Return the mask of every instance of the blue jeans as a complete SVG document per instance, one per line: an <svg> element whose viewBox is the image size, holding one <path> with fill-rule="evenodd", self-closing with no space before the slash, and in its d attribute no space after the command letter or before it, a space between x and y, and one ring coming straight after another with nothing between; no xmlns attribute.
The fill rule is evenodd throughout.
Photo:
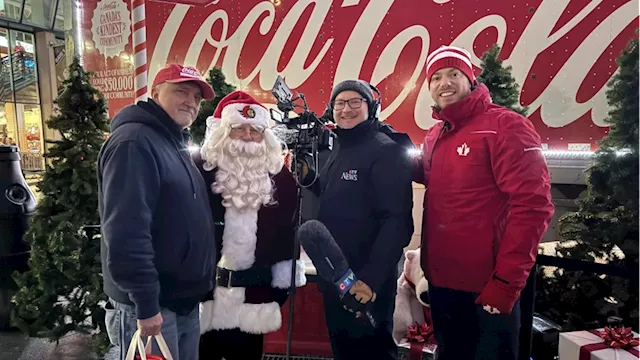
<svg viewBox="0 0 640 360"><path fill-rule="evenodd" d="M161 314L163 318L162 331L163 336L174 360L198 360L199 343L200 335L199 308L196 306L190 314L186 316L179 316L174 312L165 308L161 308ZM131 340L134 333L137 329L137 319L134 306L120 303L110 299L106 307L106 316L105 316L107 332L112 346L120 350L116 351L120 360L124 360ZM156 343L153 339L153 354L161 355ZM142 340L146 342L146 338Z"/></svg>

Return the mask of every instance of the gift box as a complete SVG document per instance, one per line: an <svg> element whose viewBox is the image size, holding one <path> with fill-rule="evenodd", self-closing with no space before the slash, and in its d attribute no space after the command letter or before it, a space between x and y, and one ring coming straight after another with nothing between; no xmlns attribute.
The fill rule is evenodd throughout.
<svg viewBox="0 0 640 360"><path fill-rule="evenodd" d="M421 350L420 348L421 354L421 360L433 360L437 359L437 344L421 344ZM398 360L410 360L411 358L410 356L411 346L416 344L407 343L403 343L398 346Z"/></svg>
<svg viewBox="0 0 640 360"><path fill-rule="evenodd" d="M437 344L434 337L433 328L425 323L419 324L415 323L413 326L409 326L407 334L404 339L408 342L403 342L398 345L398 360L433 360L437 359Z"/></svg>
<svg viewBox="0 0 640 360"><path fill-rule="evenodd" d="M586 331L579 331L564 333L560 333L559 342L559 360L630 360L639 358L638 343L638 334L634 332L629 328L623 328L621 327L615 328L606 327L601 329Z"/></svg>

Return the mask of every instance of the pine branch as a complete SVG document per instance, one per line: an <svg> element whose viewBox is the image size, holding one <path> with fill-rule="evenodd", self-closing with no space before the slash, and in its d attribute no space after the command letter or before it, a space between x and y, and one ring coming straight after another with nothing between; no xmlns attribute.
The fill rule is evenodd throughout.
<svg viewBox="0 0 640 360"><path fill-rule="evenodd" d="M599 143L600 147L593 158L587 170L587 189L578 202L578 211L566 214L559 219L558 224L561 241L556 251L557 256L593 261L605 260L611 263L638 269L639 264L639 182L638 126L640 122L638 107L638 38L634 37L617 60L620 69L608 84L607 98L610 109L606 121L611 127L608 135ZM565 331L595 328L606 324L607 316L614 315L622 317L626 325L638 330L638 284L629 280L607 276L587 275L576 272L555 271L553 279L545 277L536 308L564 325ZM628 153L620 154L618 149L630 149Z"/></svg>
<svg viewBox="0 0 640 360"><path fill-rule="evenodd" d="M477 78L478 82L485 84L489 90L493 103L506 107L522 115L526 116L529 108L521 106L519 101L520 93L519 87L515 80L511 74L512 70L512 66L503 67L503 61L499 59L500 47L495 43L488 51L484 53L481 59L481 65L482 71Z"/></svg>
<svg viewBox="0 0 640 360"><path fill-rule="evenodd" d="M107 299L101 287L100 237L88 237L82 229L87 224L99 224L96 167L99 151L104 141L104 134L108 129L107 107L105 99L90 83L91 74L84 71L76 58L69 67L69 78L63 81L64 90L56 100L57 110L47 122L50 128L59 131L62 140L48 141L52 145L47 154L49 162L38 186L42 195L29 229L24 238L30 246L29 271L13 276L20 289L13 298L15 306L12 312L12 321L23 331L33 336L48 337L55 342L71 331L101 334L95 338L104 341L104 311L101 304ZM104 344L95 344L99 348L104 348Z"/></svg>
<svg viewBox="0 0 640 360"><path fill-rule="evenodd" d="M235 86L226 83L226 79L220 68L214 67L209 72L209 77L207 80L214 90L216 96L213 100L202 101L201 108L196 119L190 128L193 144L201 145L204 140L206 133L206 119L211 116L212 116L219 101L227 95L235 90Z"/></svg>

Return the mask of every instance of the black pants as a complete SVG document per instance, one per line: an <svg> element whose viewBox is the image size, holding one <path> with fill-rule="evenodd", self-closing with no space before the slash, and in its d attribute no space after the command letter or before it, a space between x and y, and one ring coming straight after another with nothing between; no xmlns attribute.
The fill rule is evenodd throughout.
<svg viewBox="0 0 640 360"><path fill-rule="evenodd" d="M386 316L379 316L376 320L379 326L374 330L365 316L356 319L353 314L345 310L340 302L334 295L323 295L324 311L332 348L334 360L355 360L359 359L376 360L397 360L397 348L392 337L390 317ZM386 305L394 306L393 303Z"/></svg>
<svg viewBox="0 0 640 360"><path fill-rule="evenodd" d="M429 291L434 329L439 348L439 360L467 359L484 360L517 360L518 356L520 320L520 314L519 299L515 304L511 314L491 315L473 302L479 294L430 286Z"/></svg>
<svg viewBox="0 0 640 360"><path fill-rule="evenodd" d="M231 330L211 331L201 334L199 349L199 360L233 360L261 360L263 353L263 335L250 334L236 329Z"/></svg>

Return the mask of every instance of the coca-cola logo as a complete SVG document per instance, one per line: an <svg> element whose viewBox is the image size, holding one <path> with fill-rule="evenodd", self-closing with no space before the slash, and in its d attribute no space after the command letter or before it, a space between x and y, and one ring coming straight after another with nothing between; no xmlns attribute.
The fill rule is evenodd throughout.
<svg viewBox="0 0 640 360"><path fill-rule="evenodd" d="M381 88L383 95L383 109L380 116L416 137L411 125L424 130L434 123L430 108L433 102L428 91L424 68L428 53L441 45L455 45L470 50L475 67L480 65L479 55L494 41L502 46L505 64L513 67L512 75L521 87L521 102L530 108L530 117L545 140L556 129L567 128L580 119L580 138L567 133L559 141L595 142L603 134L608 107L605 99L606 85L616 67L614 60L636 27L638 0L595 0L584 3L568 0L532 0L528 2L483 2L471 3L444 0L422 1L376 0L301 0L276 6L272 1L223 2L202 8L183 5L148 5L149 17L164 16L155 29L148 18L148 42L153 44L150 52L149 79L168 62L182 62L196 67L205 72L214 65L221 66L228 82L251 91L264 102L274 102L269 92L277 76L281 74L292 89L304 92L315 111L322 111L333 84L348 78L362 78Z"/></svg>
<svg viewBox="0 0 640 360"><path fill-rule="evenodd" d="M181 71L180 76L191 77L199 79L201 79L201 76L199 72L195 68L191 67L184 67Z"/></svg>

